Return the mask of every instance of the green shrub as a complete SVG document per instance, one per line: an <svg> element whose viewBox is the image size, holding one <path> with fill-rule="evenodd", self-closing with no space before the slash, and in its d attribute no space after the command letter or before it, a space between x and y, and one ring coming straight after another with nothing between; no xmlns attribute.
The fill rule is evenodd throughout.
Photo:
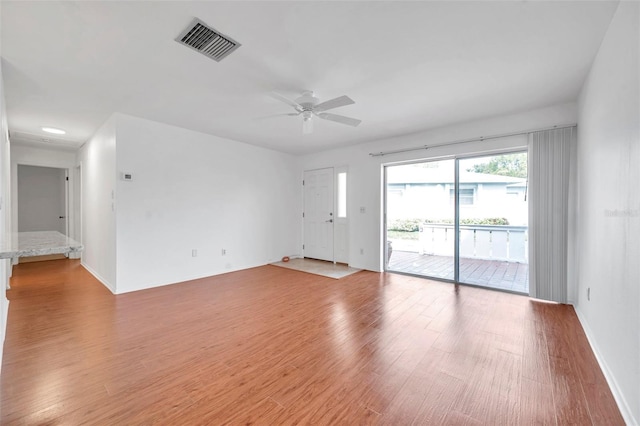
<svg viewBox="0 0 640 426"><path fill-rule="evenodd" d="M388 231L408 232L418 232L421 224L427 223L440 224L453 224L453 219L426 219L426 220L414 218L412 219L400 219L392 221L387 228ZM504 218L470 218L460 220L460 225L509 225L508 219Z"/></svg>
<svg viewBox="0 0 640 426"><path fill-rule="evenodd" d="M425 222L421 219L400 219L392 222L388 225L387 229L391 231L412 232L417 232L419 229L419 225Z"/></svg>
<svg viewBox="0 0 640 426"><path fill-rule="evenodd" d="M508 219L504 218L470 218L468 219L461 219L460 224L463 225L509 225ZM438 220L428 219L423 222L426 223L450 224L454 224L452 219L446 219Z"/></svg>

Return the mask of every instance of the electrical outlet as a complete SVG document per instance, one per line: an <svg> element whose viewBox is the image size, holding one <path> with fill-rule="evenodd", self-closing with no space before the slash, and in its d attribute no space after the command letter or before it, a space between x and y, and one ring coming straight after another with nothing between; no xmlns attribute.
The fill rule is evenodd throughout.
<svg viewBox="0 0 640 426"><path fill-rule="evenodd" d="M587 300L590 301L590 286L587 290Z"/></svg>
<svg viewBox="0 0 640 426"><path fill-rule="evenodd" d="M223 248L221 251L221 255L224 256L226 255L226 249Z"/></svg>
<svg viewBox="0 0 640 426"><path fill-rule="evenodd" d="M360 254L363 255L364 254L364 250L362 247L360 250Z"/></svg>
<svg viewBox="0 0 640 426"><path fill-rule="evenodd" d="M197 257L197 249L192 249L192 257Z"/></svg>

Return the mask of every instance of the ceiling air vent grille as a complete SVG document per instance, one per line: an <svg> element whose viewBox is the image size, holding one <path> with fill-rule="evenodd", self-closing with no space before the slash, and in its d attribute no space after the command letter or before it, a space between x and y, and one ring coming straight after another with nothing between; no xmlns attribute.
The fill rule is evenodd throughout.
<svg viewBox="0 0 640 426"><path fill-rule="evenodd" d="M241 45L229 37L209 27L203 22L196 18L180 35L176 40L180 43L189 47L216 61L220 61Z"/></svg>

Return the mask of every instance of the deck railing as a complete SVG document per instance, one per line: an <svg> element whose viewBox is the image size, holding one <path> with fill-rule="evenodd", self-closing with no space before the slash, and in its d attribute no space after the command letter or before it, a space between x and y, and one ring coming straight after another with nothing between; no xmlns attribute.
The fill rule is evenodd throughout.
<svg viewBox="0 0 640 426"><path fill-rule="evenodd" d="M514 262L528 263L528 226L495 225L460 225L460 258L474 258L488 260L500 260ZM426 224L421 224L419 234L420 254L451 256L454 251L454 236L455 230L452 224Z"/></svg>

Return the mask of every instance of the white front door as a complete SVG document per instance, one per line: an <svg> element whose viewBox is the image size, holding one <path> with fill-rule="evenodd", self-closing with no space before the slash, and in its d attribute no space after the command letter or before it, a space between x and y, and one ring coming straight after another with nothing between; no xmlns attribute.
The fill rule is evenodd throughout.
<svg viewBox="0 0 640 426"><path fill-rule="evenodd" d="M322 169L304 172L304 256L310 258L334 261L333 245L334 221L334 173L333 168Z"/></svg>

